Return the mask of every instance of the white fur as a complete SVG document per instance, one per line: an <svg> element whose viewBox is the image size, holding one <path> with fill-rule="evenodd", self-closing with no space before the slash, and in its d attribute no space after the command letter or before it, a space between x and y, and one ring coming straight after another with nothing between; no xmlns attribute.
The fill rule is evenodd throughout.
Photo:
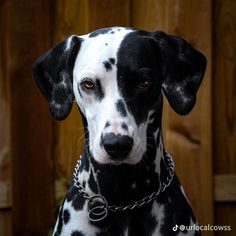
<svg viewBox="0 0 236 236"><path fill-rule="evenodd" d="M72 232L79 229L83 234L84 235L88 236L92 236L96 235L99 231L97 227L93 226L87 216L88 214L88 210L87 212L88 206L87 208L88 202L86 201L84 205L82 210L76 211L71 204L71 202L65 202L64 206L64 210L67 209L69 210L70 214L70 219L66 227L64 227L63 226L61 235L71 235Z"/></svg>
<svg viewBox="0 0 236 236"><path fill-rule="evenodd" d="M151 212L153 217L154 217L157 222L156 228L155 229L152 234L152 236L162 235L160 234L160 230L162 223L163 225L164 215L164 205L158 204L155 200L152 207L152 212Z"/></svg>

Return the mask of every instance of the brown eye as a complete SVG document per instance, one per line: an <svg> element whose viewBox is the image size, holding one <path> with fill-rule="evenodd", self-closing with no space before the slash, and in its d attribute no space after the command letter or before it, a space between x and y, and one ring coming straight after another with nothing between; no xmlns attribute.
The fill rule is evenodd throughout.
<svg viewBox="0 0 236 236"><path fill-rule="evenodd" d="M139 69L138 69L136 77L138 78L137 83L138 90L139 89L144 89L144 90L150 87L152 83L152 70L149 68L141 68Z"/></svg>
<svg viewBox="0 0 236 236"><path fill-rule="evenodd" d="M81 86L84 88L89 90L94 89L95 85L93 81L91 80L85 80L81 82Z"/></svg>
<svg viewBox="0 0 236 236"><path fill-rule="evenodd" d="M140 85L138 86L145 87L149 85L149 81L142 81L138 84Z"/></svg>
<svg viewBox="0 0 236 236"><path fill-rule="evenodd" d="M150 85L150 81L146 80L141 80L140 82L139 80L138 87L138 88L142 89L146 88Z"/></svg>

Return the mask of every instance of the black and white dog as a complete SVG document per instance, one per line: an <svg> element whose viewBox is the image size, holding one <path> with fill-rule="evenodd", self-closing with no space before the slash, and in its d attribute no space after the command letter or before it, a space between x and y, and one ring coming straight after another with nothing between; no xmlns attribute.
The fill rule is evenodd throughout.
<svg viewBox="0 0 236 236"><path fill-rule="evenodd" d="M204 56L181 38L169 35L159 31L152 33L132 28L118 27L112 27L98 30L83 36L72 36L60 43L36 61L33 70L33 75L38 87L46 98L52 115L58 120L64 120L69 114L75 98L80 110L83 120L86 138L84 152L75 172L75 176L68 193L60 209L53 235L74 236L116 236L199 235L200 231L194 230L188 231L178 227L179 225L190 226L197 223L183 190L174 171L171 157L166 153L163 145L161 129L162 107L163 103L162 90L172 108L179 114L184 115L190 112L196 101L196 94L203 77L206 66L206 60Z"/></svg>

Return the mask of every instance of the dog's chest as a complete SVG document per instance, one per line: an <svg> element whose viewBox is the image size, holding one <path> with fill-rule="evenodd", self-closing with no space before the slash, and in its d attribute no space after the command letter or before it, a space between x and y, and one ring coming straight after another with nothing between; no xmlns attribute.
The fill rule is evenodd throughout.
<svg viewBox="0 0 236 236"><path fill-rule="evenodd" d="M65 236L69 235L74 236L147 236L170 235L181 235L183 232L175 232L172 230L175 225L190 225L194 222L190 219L194 219L191 209L186 199L181 186L176 178L174 178L173 182L166 192L160 194L156 200L149 204L145 205L139 209L129 210L122 212L109 213L105 219L97 223L91 222L88 217L90 209L88 205L88 200L84 198L75 186L72 186L66 197L64 202L61 207L56 225L54 231L54 236ZM112 198L108 195L104 195L110 203L117 197L118 200L124 198L125 202L129 202L127 196L134 200L136 195L147 192L147 189L138 189L137 186L133 190L133 180L129 181L126 176L122 182L128 183L129 194L124 194L126 191L122 191L115 192L117 179L110 179L104 187L102 184L98 185L94 179L97 178L101 178L106 183L104 175L99 176L90 166L83 166L83 169L81 173L82 178L80 180L85 190L91 196L98 194L106 187L107 193L109 185L112 190ZM194 235L193 231L186 235ZM117 205L122 205L125 203L121 202ZM125 186L122 183L122 189ZM117 195L119 193L122 195Z"/></svg>
<svg viewBox="0 0 236 236"><path fill-rule="evenodd" d="M82 199L80 195L75 195L75 198L71 200L70 198L65 201L60 210L59 216L56 224L55 229L54 235L57 236L61 235L84 236L132 236L136 235L149 236L162 235L160 230L164 221L164 205L159 204L155 201L150 205L144 208L144 210L138 211L132 211L121 213L109 213L106 219L102 221L97 223L93 223L89 220L88 215L89 211L88 206L88 202ZM79 200L81 200L79 206L76 202Z"/></svg>
<svg viewBox="0 0 236 236"><path fill-rule="evenodd" d="M191 208L186 199L181 186L177 184L176 179L174 179L174 183L168 192L163 194L151 203L144 206L139 209L113 213L109 212L108 216L103 220L97 223L94 223L89 220L88 216L90 208L88 206L88 200L83 198L76 187L72 187L60 209L59 215L54 230L54 236L124 236L148 236L171 235L201 235L196 231L182 232L178 230L173 232L173 227L177 225L183 225L188 226L196 224Z"/></svg>

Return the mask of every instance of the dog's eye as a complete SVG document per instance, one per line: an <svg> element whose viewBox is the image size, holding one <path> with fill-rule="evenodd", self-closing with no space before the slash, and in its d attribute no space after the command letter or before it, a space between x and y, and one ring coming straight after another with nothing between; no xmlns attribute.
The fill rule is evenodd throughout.
<svg viewBox="0 0 236 236"><path fill-rule="evenodd" d="M142 87L147 87L148 86L150 82L146 80L142 80L144 81L140 81L138 85L139 87L144 88Z"/></svg>
<svg viewBox="0 0 236 236"><path fill-rule="evenodd" d="M141 68L137 71L136 78L138 78L137 83L137 88L143 90L144 90L150 87L152 80L151 81L152 76L152 72L151 69L147 68Z"/></svg>
<svg viewBox="0 0 236 236"><path fill-rule="evenodd" d="M149 87L149 86L151 82L148 80L140 80L138 83L138 88L140 89L144 89L148 87Z"/></svg>
<svg viewBox="0 0 236 236"><path fill-rule="evenodd" d="M90 90L95 88L95 84L92 80L88 79L85 80L84 79L81 83L81 86L86 89Z"/></svg>

